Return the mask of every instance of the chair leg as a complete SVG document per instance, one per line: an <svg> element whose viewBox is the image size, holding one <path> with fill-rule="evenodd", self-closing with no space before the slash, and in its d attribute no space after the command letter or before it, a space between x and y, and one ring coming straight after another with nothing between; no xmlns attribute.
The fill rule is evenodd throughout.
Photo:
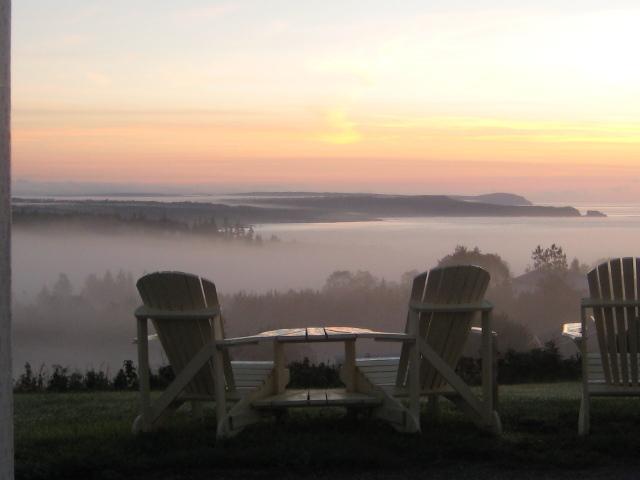
<svg viewBox="0 0 640 480"><path fill-rule="evenodd" d="M163 423L181 407L184 401L180 400L176 400L169 405L155 421L151 422L145 422L142 415L137 416L134 421L132 428L132 433L137 434L144 432L151 432L155 431L162 426Z"/></svg>
<svg viewBox="0 0 640 480"><path fill-rule="evenodd" d="M590 397L583 395L581 402L579 417L578 428L578 435L588 435L590 428Z"/></svg>

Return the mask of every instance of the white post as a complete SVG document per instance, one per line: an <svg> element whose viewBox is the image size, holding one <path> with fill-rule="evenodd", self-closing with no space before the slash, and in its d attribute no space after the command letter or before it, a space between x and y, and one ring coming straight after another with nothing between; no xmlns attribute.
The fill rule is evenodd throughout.
<svg viewBox="0 0 640 480"><path fill-rule="evenodd" d="M14 478L13 415L11 348L11 252L10 248L11 234L10 162L10 74L11 0L0 0L0 480L10 480Z"/></svg>

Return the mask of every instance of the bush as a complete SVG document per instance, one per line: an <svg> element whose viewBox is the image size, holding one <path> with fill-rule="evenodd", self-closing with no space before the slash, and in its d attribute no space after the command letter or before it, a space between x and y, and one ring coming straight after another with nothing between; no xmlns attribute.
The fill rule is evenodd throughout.
<svg viewBox="0 0 640 480"><path fill-rule="evenodd" d="M561 356L554 342L547 342L543 348L537 348L527 352L517 352L510 349L499 362L498 373L498 382L504 384L534 382L544 382L579 379L581 375L581 361L578 355L567 358Z"/></svg>
<svg viewBox="0 0 640 480"><path fill-rule="evenodd" d="M14 391L18 393L51 392L69 392L119 390L129 391L138 389L139 381L137 371L133 361L127 359L112 381L104 371L88 370L83 374L77 371L70 373L68 368L54 364L52 374L48 375L43 365L35 375L30 364L25 363L25 370L14 383ZM564 359L553 342L549 342L542 348L537 348L524 353L510 350L498 361L498 381L502 384L547 382L579 380L581 373L581 361L578 355ZM290 388L335 388L343 386L339 376L338 366L321 363L314 366L306 356L301 362L293 362L288 365L290 372ZM462 356L455 371L468 383L476 386L481 383L482 363L480 359ZM158 390L164 390L175 377L172 366L163 366L150 374L150 388Z"/></svg>
<svg viewBox="0 0 640 480"><path fill-rule="evenodd" d="M27 393L40 391L44 390L45 380L44 366L41 366L37 375L34 375L30 363L25 363L25 372L21 374L18 380L16 381L14 389L16 392Z"/></svg>
<svg viewBox="0 0 640 480"><path fill-rule="evenodd" d="M90 391L100 391L109 390L111 386L109 379L105 372L101 371L96 371L92 369L86 372L84 378L84 389Z"/></svg>
<svg viewBox="0 0 640 480"><path fill-rule="evenodd" d="M70 391L81 391L85 389L84 375L78 371L74 371L69 377L67 388Z"/></svg>
<svg viewBox="0 0 640 480"><path fill-rule="evenodd" d="M136 369L131 360L125 360L123 363L123 367L118 372L113 382L113 386L115 390L136 390L138 387L138 377Z"/></svg>
<svg viewBox="0 0 640 480"><path fill-rule="evenodd" d="M339 372L336 366L327 365L323 363L316 365L311 364L306 356L302 362L293 362L289 364L290 378L290 382L289 386L292 388L335 388L343 385L339 377Z"/></svg>

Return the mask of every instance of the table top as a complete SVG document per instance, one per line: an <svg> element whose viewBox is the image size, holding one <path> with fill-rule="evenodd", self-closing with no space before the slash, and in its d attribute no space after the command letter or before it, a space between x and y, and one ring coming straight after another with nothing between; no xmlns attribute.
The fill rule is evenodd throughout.
<svg viewBox="0 0 640 480"><path fill-rule="evenodd" d="M404 333L394 332L383 332L361 328L345 326L328 326L326 327L314 327L292 328L280 329L262 332L252 336L233 339L233 340L262 341L293 342L326 342L354 340L360 338L367 338L381 340L407 340L412 337Z"/></svg>

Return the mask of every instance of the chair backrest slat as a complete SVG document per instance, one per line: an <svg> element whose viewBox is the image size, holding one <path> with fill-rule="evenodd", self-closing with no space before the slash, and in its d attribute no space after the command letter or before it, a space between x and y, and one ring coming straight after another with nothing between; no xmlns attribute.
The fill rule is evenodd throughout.
<svg viewBox="0 0 640 480"><path fill-rule="evenodd" d="M607 383L611 383L611 371L609 357L606 353L607 351L605 322L604 321L604 312L602 308L594 308L593 315L595 324L598 343L600 352L605 352L605 354L601 355L604 375ZM587 276L591 299L601 299L600 284L598 274L598 268L591 270Z"/></svg>
<svg viewBox="0 0 640 480"><path fill-rule="evenodd" d="M423 272L415 277L413 281L410 297L410 301L420 302L423 299L427 276L430 272ZM409 355L409 350L406 348L402 348L396 378L396 385L404 385L406 379ZM420 322L419 327L419 334L422 338L426 337L426 325L424 322ZM405 327L405 333L408 333L411 312L408 312Z"/></svg>
<svg viewBox="0 0 640 480"><path fill-rule="evenodd" d="M614 312L612 307L603 308L603 313L605 329L606 347L605 351L609 358L609 362L611 370L611 382L614 384L619 384L620 380L617 350L617 338L614 321ZM602 264L597 268L600 288L601 299L608 300L613 300L612 294L609 263Z"/></svg>
<svg viewBox="0 0 640 480"><path fill-rule="evenodd" d="M639 336L637 313L635 307L625 307L624 312L629 333L628 338L628 342L630 370L630 381L634 386L638 386L638 334ZM635 283L634 258L627 257L622 259L624 295L625 300L638 300L638 295L637 287Z"/></svg>
<svg viewBox="0 0 640 480"><path fill-rule="evenodd" d="M616 301L634 301L639 299L639 293L640 259L628 257L613 259L603 263L589 273L588 278L591 298L595 300L607 300L613 302L612 306L594 308L593 310L601 359L606 383L618 386L638 386L639 381L638 352L640 345L640 327L638 323L638 308L633 306L615 305Z"/></svg>
<svg viewBox="0 0 640 480"><path fill-rule="evenodd" d="M411 296L412 301L443 305L451 305L477 303L483 299L490 280L489 274L483 269L476 266L464 265L437 268L419 275L414 279ZM419 334L442 359L455 369L471 329L471 325L477 313L457 312L459 313L423 313L419 315ZM421 388L436 389L444 385L446 381L426 360L421 359ZM408 347L403 346L396 385L401 386L406 382L408 367Z"/></svg>
<svg viewBox="0 0 640 480"><path fill-rule="evenodd" d="M203 278L201 279L202 285L202 289L206 303L207 307L211 308L214 307L219 306L219 302L216 288L214 283L209 280Z"/></svg>
<svg viewBox="0 0 640 480"><path fill-rule="evenodd" d="M215 286L212 282L194 275L181 272L157 272L146 275L137 281L137 287L145 306L157 309L173 311L197 310L210 306L218 306L218 301ZM194 355L213 339L213 324L208 320L182 320L178 319L164 320L151 319L164 350L176 375L185 367ZM207 362L185 389L189 394L214 395L213 372L212 362Z"/></svg>
<svg viewBox="0 0 640 480"><path fill-rule="evenodd" d="M220 306L216 288L214 283L206 279L202 278L202 288L207 307L211 308ZM222 353L224 365L225 377L227 382L227 386L231 389L235 389L235 381L231 364L230 354L228 349L224 349ZM224 320L222 314L220 314L217 321L213 326L216 338L226 338Z"/></svg>
<svg viewBox="0 0 640 480"><path fill-rule="evenodd" d="M619 362L621 376L620 383L627 385L629 384L628 349L628 330L625 317L625 312L623 307L617 307L613 309L613 313L615 320L617 346L620 354L615 355ZM623 278L622 271L622 263L621 259L615 259L610 261L611 291L612 299L617 300L624 300Z"/></svg>

